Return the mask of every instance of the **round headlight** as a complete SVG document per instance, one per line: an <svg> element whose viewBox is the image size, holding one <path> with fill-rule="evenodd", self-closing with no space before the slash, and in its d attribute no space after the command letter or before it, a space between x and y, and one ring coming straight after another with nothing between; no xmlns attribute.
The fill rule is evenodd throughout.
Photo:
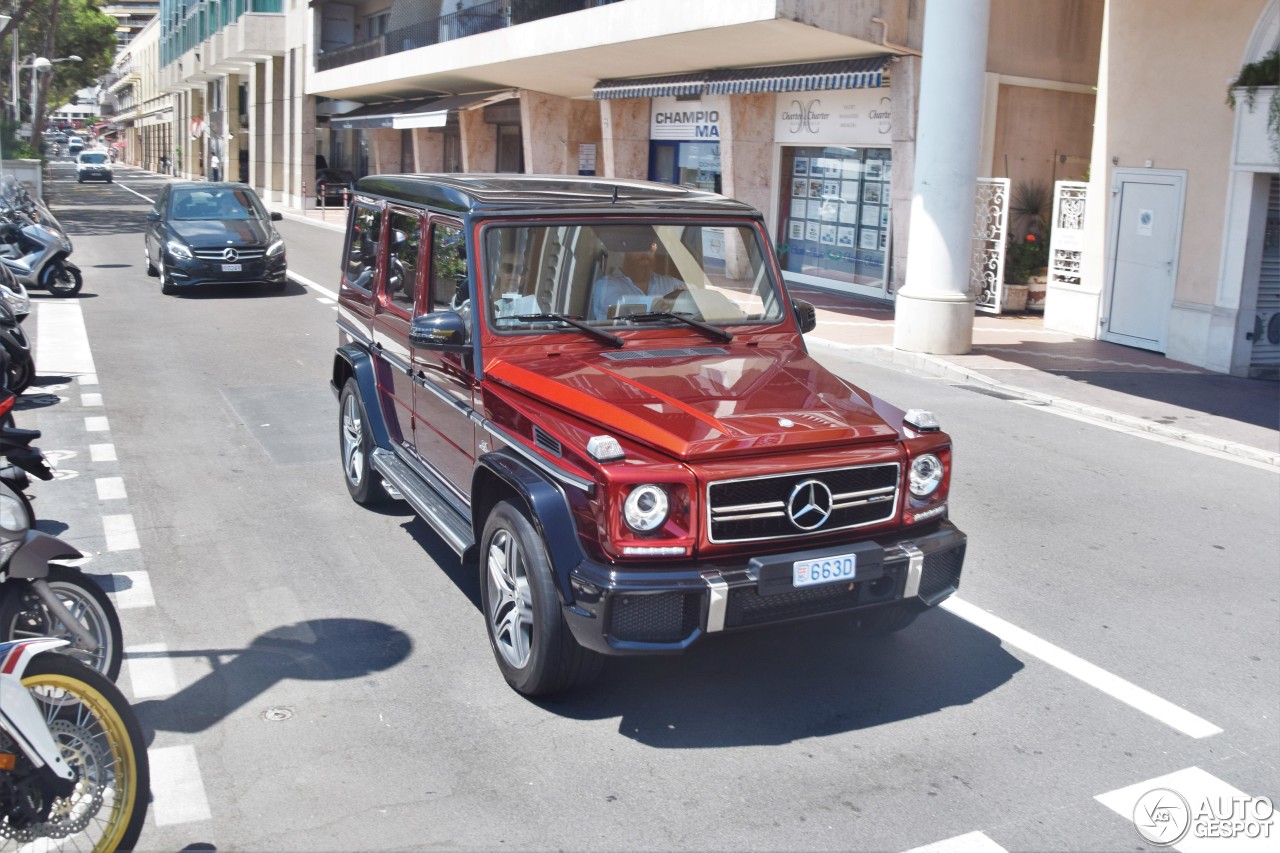
<svg viewBox="0 0 1280 853"><path fill-rule="evenodd" d="M6 489L0 491L0 538L7 538L3 534L17 534L19 538L27 532L31 525L31 520L24 506L20 500Z"/></svg>
<svg viewBox="0 0 1280 853"><path fill-rule="evenodd" d="M627 526L637 533L648 533L658 528L667 518L669 503L666 492L661 486L648 484L635 487L626 498L623 507L623 518Z"/></svg>
<svg viewBox="0 0 1280 853"><path fill-rule="evenodd" d="M924 497L933 493L942 481L944 473L944 467L938 457L932 454L927 454L913 459L909 476L909 487L912 494L918 497Z"/></svg>

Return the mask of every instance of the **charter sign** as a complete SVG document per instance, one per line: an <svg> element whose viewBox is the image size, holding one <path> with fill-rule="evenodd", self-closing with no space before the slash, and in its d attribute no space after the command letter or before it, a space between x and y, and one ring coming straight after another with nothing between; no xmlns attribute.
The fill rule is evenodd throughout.
<svg viewBox="0 0 1280 853"><path fill-rule="evenodd" d="M776 98L775 119L775 141L801 143L874 145L880 147L888 147L892 129L892 102L887 88L836 90L778 94Z"/></svg>

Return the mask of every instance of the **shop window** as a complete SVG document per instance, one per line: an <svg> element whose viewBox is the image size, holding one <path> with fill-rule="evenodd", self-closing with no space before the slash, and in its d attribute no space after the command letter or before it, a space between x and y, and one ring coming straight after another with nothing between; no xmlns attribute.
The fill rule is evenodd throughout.
<svg viewBox="0 0 1280 853"><path fill-rule="evenodd" d="M650 180L695 189L721 193L720 143L671 141L653 141L651 145Z"/></svg>
<svg viewBox="0 0 1280 853"><path fill-rule="evenodd" d="M778 252L785 271L841 283L885 287L889 262L891 149L836 146L816 147L787 147L782 148L780 174Z"/></svg>
<svg viewBox="0 0 1280 853"><path fill-rule="evenodd" d="M524 169L522 136L520 125L504 124L496 126L497 134L497 157L496 172L523 173Z"/></svg>

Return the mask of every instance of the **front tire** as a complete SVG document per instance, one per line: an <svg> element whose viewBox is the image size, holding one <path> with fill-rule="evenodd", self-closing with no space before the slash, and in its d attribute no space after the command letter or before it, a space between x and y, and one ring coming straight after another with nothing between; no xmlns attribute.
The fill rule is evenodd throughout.
<svg viewBox="0 0 1280 853"><path fill-rule="evenodd" d="M44 277L45 288L55 295L63 297L74 296L81 290L83 283L82 275L79 270L58 260L46 270Z"/></svg>
<svg viewBox="0 0 1280 853"><path fill-rule="evenodd" d="M150 258L149 250L150 249L144 246L144 253L146 273L149 277L156 277L160 274Z"/></svg>
<svg viewBox="0 0 1280 853"><path fill-rule="evenodd" d="M373 469L371 462L373 440L368 427L364 406L356 380L352 377L347 379L343 387L340 399L340 449L345 482L350 495L355 502L364 506L373 506L386 502L389 497L382 484L380 475Z"/></svg>
<svg viewBox="0 0 1280 853"><path fill-rule="evenodd" d="M158 276L160 280L161 290L162 294L167 295L176 295L177 289L171 282L171 280L162 262L158 268Z"/></svg>
<svg viewBox="0 0 1280 853"><path fill-rule="evenodd" d="M51 565L45 580L61 602L97 642L98 648L93 652L77 647L75 637L63 623L52 616L29 582L19 579L8 579L4 585L4 596L0 603L0 641L45 637L67 639L72 644L60 648L58 652L86 664L114 681L119 674L122 660L122 631L118 614L106 594L93 579L70 567Z"/></svg>
<svg viewBox="0 0 1280 853"><path fill-rule="evenodd" d="M18 837L19 844L68 834L94 850L134 850L145 822L150 790L149 761L146 742L135 713L119 689L98 672L57 653L43 653L30 660L21 682L34 698L66 762L77 771L78 781L71 795L56 800L48 821L22 830L32 837Z"/></svg>
<svg viewBox="0 0 1280 853"><path fill-rule="evenodd" d="M527 517L511 503L499 502L488 516L481 539L479 572L482 606L492 650L502 674L511 687L525 696L543 696L583 685L594 679L602 667L603 657L579 645L562 617L553 574L542 540Z"/></svg>

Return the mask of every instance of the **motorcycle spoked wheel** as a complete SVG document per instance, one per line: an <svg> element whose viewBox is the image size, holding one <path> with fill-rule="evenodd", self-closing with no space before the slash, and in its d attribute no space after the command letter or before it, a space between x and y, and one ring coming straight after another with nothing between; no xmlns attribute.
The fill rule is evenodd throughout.
<svg viewBox="0 0 1280 853"><path fill-rule="evenodd" d="M0 786L0 841L12 838L21 846L44 839L73 839L97 851L133 850L143 827L147 810L150 781L147 748L135 713L119 689L98 672L61 654L45 653L32 658L21 681L37 703L64 758L78 776L71 794L34 802L14 796L15 788L34 772L26 756L4 743L6 736L0 732L0 744L19 755L17 765L10 775L16 786Z"/></svg>
<svg viewBox="0 0 1280 853"><path fill-rule="evenodd" d="M122 630L118 614L107 595L94 580L78 570L64 566L50 565L46 581L61 602L93 637L99 648L93 652L76 648L74 636L66 626L52 616L30 584L20 579L8 579L0 589L0 642L41 637L52 637L69 640L72 645L61 647L56 653L71 657L102 673L113 681L118 677L122 661Z"/></svg>
<svg viewBox="0 0 1280 853"><path fill-rule="evenodd" d="M82 275L79 270L59 262L50 266L46 272L43 281L44 287L56 296L74 296L81 290L83 284Z"/></svg>

